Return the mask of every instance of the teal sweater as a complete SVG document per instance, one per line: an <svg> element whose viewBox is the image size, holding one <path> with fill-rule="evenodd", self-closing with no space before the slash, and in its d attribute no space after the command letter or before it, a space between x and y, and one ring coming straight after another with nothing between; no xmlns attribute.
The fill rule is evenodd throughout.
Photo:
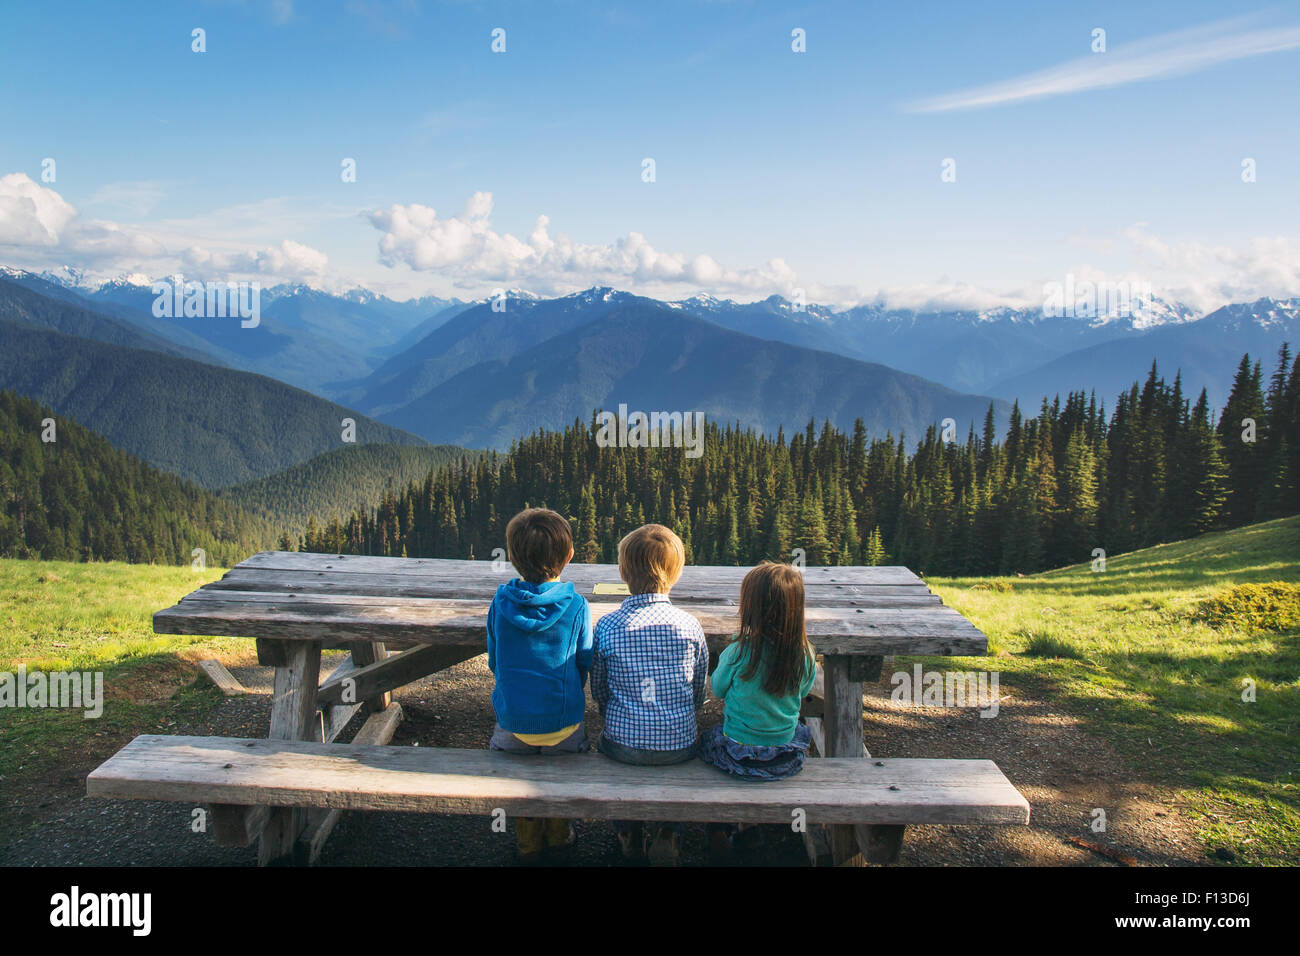
<svg viewBox="0 0 1300 956"><path fill-rule="evenodd" d="M714 695L724 701L724 734L741 744L767 746L787 744L792 740L797 726L802 698L810 692L815 676L815 662L809 657L806 674L797 692L783 696L774 696L762 688L767 667L762 661L752 680L741 679L748 666L748 655L741 655L738 642L733 642L720 654L717 666L710 679Z"/></svg>

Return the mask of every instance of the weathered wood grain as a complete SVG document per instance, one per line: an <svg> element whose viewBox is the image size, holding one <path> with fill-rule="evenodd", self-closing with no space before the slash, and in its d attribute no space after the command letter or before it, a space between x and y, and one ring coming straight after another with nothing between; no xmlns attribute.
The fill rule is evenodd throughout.
<svg viewBox="0 0 1300 956"><path fill-rule="evenodd" d="M520 756L491 751L148 735L138 737L88 776L87 791L91 797L366 810L486 814L499 807L512 815L584 818L776 823L788 825L796 808L803 809L809 822L844 824L1025 824L1029 805L990 760L962 760L827 758L808 761L803 772L791 778L756 785L696 761L669 767L638 767L616 763L597 753L559 757Z"/></svg>
<svg viewBox="0 0 1300 956"><path fill-rule="evenodd" d="M322 741L328 743L336 739L363 704L359 701L349 704L325 704L320 701L318 689L318 703L322 716ZM355 662L349 657L342 660L329 675L322 675L322 686L331 680L337 681L358 668Z"/></svg>
<svg viewBox="0 0 1300 956"><path fill-rule="evenodd" d="M825 759L869 757L864 745L862 731L862 684L850 673L852 662L850 658L836 655L826 655L823 660L825 701L824 708ZM831 827L829 832L833 861L836 866L860 866L864 864L853 828L840 825Z"/></svg>
<svg viewBox="0 0 1300 956"><path fill-rule="evenodd" d="M356 700L367 700L397 689L437 671L483 653L479 645L461 646L423 645L360 668L351 669L342 675L333 676L320 687L317 698L320 703L331 705L342 703L349 680Z"/></svg>
<svg viewBox="0 0 1300 956"><path fill-rule="evenodd" d="M214 659L200 660L198 665L202 672L227 696L239 696L248 692L220 661Z"/></svg>
<svg viewBox="0 0 1300 956"><path fill-rule="evenodd" d="M200 590L154 615L154 630L159 633L237 636L283 640L398 640L419 643L467 644L484 641L488 602L458 600ZM975 656L987 653L987 638L957 611L941 606L905 608L808 607L805 617L808 636L820 653L876 656L896 654ZM698 619L709 637L731 637L738 629L737 611L713 605L675 604ZM594 621L618 609L618 603L591 602Z"/></svg>
<svg viewBox="0 0 1300 956"><path fill-rule="evenodd" d="M353 594L377 597L455 598L490 601L497 589L509 576L503 575L484 580L453 574L402 577L375 573L252 568L240 566L229 571L220 579L204 586L204 590L266 591L305 594ZM924 585L857 585L807 583L806 590L809 604L815 606L838 605L872 607L932 606L943 602ZM672 590L672 599L679 603L739 604L739 585L722 582L678 583ZM577 591L590 599L613 600L622 598L612 595L594 595L592 583L574 582Z"/></svg>
<svg viewBox="0 0 1300 956"><path fill-rule="evenodd" d="M318 641L306 642L284 642L272 652L286 662L275 670L269 737L276 741L300 741L315 737L322 733L322 722L317 710L321 645ZM306 822L305 811L290 807L280 807L271 811L261 832L259 843L259 865L279 865L292 862L295 841Z"/></svg>
<svg viewBox="0 0 1300 956"><path fill-rule="evenodd" d="M313 808L307 812L305 826L295 846L295 861L301 864L310 865L317 862L328 838L344 811L337 809ZM386 745L391 741L404 715L399 704L391 703L385 710L370 714L351 742L358 745Z"/></svg>
<svg viewBox="0 0 1300 956"><path fill-rule="evenodd" d="M384 642L359 642L353 645L350 653L351 659L358 670L363 670L368 666L385 661L387 657L387 651ZM390 688L384 688L365 695L363 702L371 714L383 713L391 702Z"/></svg>
<svg viewBox="0 0 1300 956"><path fill-rule="evenodd" d="M419 577L433 575L462 575L467 579L493 580L500 583L517 575L507 564L499 571L492 571L492 561L472 561L455 559L399 558L295 552L260 552L239 563L236 567L285 570L350 571ZM907 585L924 584L923 580L905 566L868 566L824 567L804 567L803 573L806 584L848 584ZM684 569L679 583L710 582L739 584L752 567L688 565ZM566 567L564 579L587 584L621 581L616 564L575 564Z"/></svg>

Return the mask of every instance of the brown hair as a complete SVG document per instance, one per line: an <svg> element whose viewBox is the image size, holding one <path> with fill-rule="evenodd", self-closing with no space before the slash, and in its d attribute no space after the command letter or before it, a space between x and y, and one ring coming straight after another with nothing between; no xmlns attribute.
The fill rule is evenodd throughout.
<svg viewBox="0 0 1300 956"><path fill-rule="evenodd" d="M740 599L740 631L737 639L742 655L748 653L749 663L741 680L753 680L762 662L766 662L767 672L763 687L770 694L781 696L796 693L806 676L806 668L814 652L805 635L805 595L802 575L793 566L767 561L753 568L742 581Z"/></svg>
<svg viewBox="0 0 1300 956"><path fill-rule="evenodd" d="M539 583L559 576L569 559L572 551L572 535L568 521L558 513L545 508L531 508L518 513L509 522L506 529L507 556L522 579L531 583Z"/></svg>
<svg viewBox="0 0 1300 956"><path fill-rule="evenodd" d="M657 524L646 524L627 534L620 542L618 548L618 561L621 576L633 594L650 593L667 593L678 580L685 562L684 546L679 537L667 527Z"/></svg>

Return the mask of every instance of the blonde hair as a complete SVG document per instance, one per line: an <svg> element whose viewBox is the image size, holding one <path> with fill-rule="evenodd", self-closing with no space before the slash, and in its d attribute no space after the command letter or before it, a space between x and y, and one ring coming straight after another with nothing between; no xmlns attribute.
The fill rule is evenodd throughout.
<svg viewBox="0 0 1300 956"><path fill-rule="evenodd" d="M618 548L618 561L621 576L633 594L668 592L680 577L685 561L684 547L680 538L667 527L657 524L646 524L627 534L620 542Z"/></svg>

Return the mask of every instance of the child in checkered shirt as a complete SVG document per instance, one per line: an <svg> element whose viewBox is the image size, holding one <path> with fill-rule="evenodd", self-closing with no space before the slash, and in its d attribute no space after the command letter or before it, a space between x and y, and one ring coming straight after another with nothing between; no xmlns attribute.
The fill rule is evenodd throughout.
<svg viewBox="0 0 1300 956"><path fill-rule="evenodd" d="M647 524L628 534L619 544L619 569L631 593L618 610L602 618L596 625L591 675L592 694L605 721L597 749L615 761L641 765L664 765L684 762L696 756L698 737L697 713L704 703L709 652L701 624L692 616L672 606L668 593L681 575L686 555L679 537L663 525ZM625 857L648 856L652 864L676 865L681 828L661 825L649 840L642 823L615 820Z"/></svg>

